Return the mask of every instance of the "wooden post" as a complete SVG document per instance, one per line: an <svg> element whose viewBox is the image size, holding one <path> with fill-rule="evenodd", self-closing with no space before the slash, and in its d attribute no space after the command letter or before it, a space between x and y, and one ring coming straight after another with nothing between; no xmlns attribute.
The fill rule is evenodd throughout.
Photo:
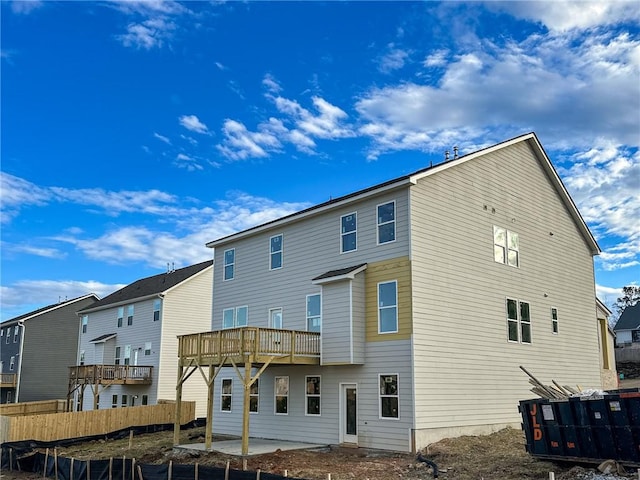
<svg viewBox="0 0 640 480"><path fill-rule="evenodd" d="M172 461L169 462L168 475L168 480L172 480Z"/></svg>
<svg viewBox="0 0 640 480"><path fill-rule="evenodd" d="M135 458L132 458L131 473L131 480L135 480L136 462Z"/></svg>
<svg viewBox="0 0 640 480"><path fill-rule="evenodd" d="M214 384L214 380L215 368L212 364L209 367L209 377L207 381L208 385L207 400L207 411L205 433L205 448L207 451L211 449L212 445L212 430L213 422Z"/></svg>
<svg viewBox="0 0 640 480"><path fill-rule="evenodd" d="M194 469L194 480L199 480L199 465L196 461Z"/></svg>
<svg viewBox="0 0 640 480"><path fill-rule="evenodd" d="M244 386L243 405L243 414L242 437L242 455L244 456L248 455L249 443L249 423L250 411L249 413L250 399L251 365L250 357L245 360Z"/></svg>
<svg viewBox="0 0 640 480"><path fill-rule="evenodd" d="M91 460L87 460L86 463L86 480L91 480L90 468Z"/></svg>
<svg viewBox="0 0 640 480"><path fill-rule="evenodd" d="M229 479L230 461L227 461L226 464L225 471L224 480L229 480Z"/></svg>
<svg viewBox="0 0 640 480"><path fill-rule="evenodd" d="M57 448L58 447L54 448L54 465L55 479L58 480L58 472L57 453Z"/></svg>
<svg viewBox="0 0 640 480"><path fill-rule="evenodd" d="M70 480L73 480L74 460L73 456L72 458L71 456L70 465L70 471L69 476L70 474Z"/></svg>
<svg viewBox="0 0 640 480"><path fill-rule="evenodd" d="M555 480L555 473L553 472L549 472L549 480Z"/></svg>
<svg viewBox="0 0 640 480"><path fill-rule="evenodd" d="M181 415L182 389L182 379L184 368L182 365L182 358L180 357L178 361L179 363L177 377L176 396L176 400L174 424L174 428L173 445L179 445L180 439Z"/></svg>
<svg viewBox="0 0 640 480"><path fill-rule="evenodd" d="M11 448L9 448L9 470L12 471L13 469L13 449Z"/></svg>
<svg viewBox="0 0 640 480"><path fill-rule="evenodd" d="M110 457L109 462L109 469L108 480L112 480L113 461L113 457Z"/></svg>
<svg viewBox="0 0 640 480"><path fill-rule="evenodd" d="M129 439L128 449L131 450L132 448L133 441L133 437L134 435L133 430L130 430Z"/></svg>
<svg viewBox="0 0 640 480"><path fill-rule="evenodd" d="M261 469L259 468L257 468L256 475L256 480L260 480L261 473Z"/></svg>
<svg viewBox="0 0 640 480"><path fill-rule="evenodd" d="M43 477L46 477L46 472L48 460L49 454L49 448L46 449L45 457L43 473Z"/></svg>
<svg viewBox="0 0 640 480"><path fill-rule="evenodd" d="M139 480L144 480L143 477L141 469L142 468L138 465L137 467L138 475ZM89 480L88 478L87 480Z"/></svg>
<svg viewBox="0 0 640 480"><path fill-rule="evenodd" d="M246 471L247 469L247 459L245 458L243 458L242 465L243 471Z"/></svg>

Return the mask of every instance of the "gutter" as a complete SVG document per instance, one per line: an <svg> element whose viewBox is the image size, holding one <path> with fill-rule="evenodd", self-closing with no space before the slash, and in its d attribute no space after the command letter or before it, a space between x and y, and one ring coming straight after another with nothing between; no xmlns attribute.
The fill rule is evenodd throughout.
<svg viewBox="0 0 640 480"><path fill-rule="evenodd" d="M19 399L19 395L21 380L21 375L23 363L24 353L23 349L24 345L25 331L26 331L24 323L20 320L17 325L22 329L21 335L19 355L19 360L18 375L16 385L16 393L14 403L18 403Z"/></svg>

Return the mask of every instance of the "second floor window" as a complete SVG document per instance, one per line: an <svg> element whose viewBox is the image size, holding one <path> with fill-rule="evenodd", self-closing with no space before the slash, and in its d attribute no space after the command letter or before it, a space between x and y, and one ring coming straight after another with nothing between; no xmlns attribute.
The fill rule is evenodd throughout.
<svg viewBox="0 0 640 480"><path fill-rule="evenodd" d="M13 371L15 367L15 356L11 356L10 359L9 371Z"/></svg>
<svg viewBox="0 0 640 480"><path fill-rule="evenodd" d="M161 300L159 299L155 299L153 303L153 321L158 321L160 320L161 306Z"/></svg>
<svg viewBox="0 0 640 480"><path fill-rule="evenodd" d="M115 348L114 359L114 364L116 365L120 365L121 359L120 360L121 354L121 348L120 346L116 346Z"/></svg>
<svg viewBox="0 0 640 480"><path fill-rule="evenodd" d="M283 235L281 234L270 238L270 269L273 270L278 269L282 267L283 259Z"/></svg>
<svg viewBox="0 0 640 480"><path fill-rule="evenodd" d="M382 244L395 241L395 202L394 201L377 206L377 224L378 244Z"/></svg>
<svg viewBox="0 0 640 480"><path fill-rule="evenodd" d="M355 212L341 217L341 252L343 253L357 250L357 213Z"/></svg>
<svg viewBox="0 0 640 480"><path fill-rule="evenodd" d="M13 342L16 343L17 343L18 339L19 327L17 324L14 328L14 333Z"/></svg>
<svg viewBox="0 0 640 480"><path fill-rule="evenodd" d="M307 331L320 332L321 330L321 294L315 294L313 295L307 295L306 300L306 306L307 304L306 313L307 311L306 318Z"/></svg>
<svg viewBox="0 0 640 480"><path fill-rule="evenodd" d="M394 333L398 331L397 289L397 282L395 281L384 282L378 284L378 317L379 333Z"/></svg>
<svg viewBox="0 0 640 480"><path fill-rule="evenodd" d="M134 310L134 305L129 305L127 308L127 325L131 326L133 324Z"/></svg>
<svg viewBox="0 0 640 480"><path fill-rule="evenodd" d="M122 327L123 325L124 311L124 307L120 307L118 308L117 317L117 327Z"/></svg>
<svg viewBox="0 0 640 480"><path fill-rule="evenodd" d="M128 365L130 364L131 352L131 345L125 345L124 352L124 365Z"/></svg>
<svg viewBox="0 0 640 480"><path fill-rule="evenodd" d="M552 333L557 334L559 329L558 324L558 312L556 308L551 308L552 331Z"/></svg>
<svg viewBox="0 0 640 480"><path fill-rule="evenodd" d="M83 350L80 351L80 356L79 363L80 365L84 365L85 363L85 351Z"/></svg>
<svg viewBox="0 0 640 480"><path fill-rule="evenodd" d="M223 278L225 280L232 280L234 277L235 271L234 273L235 267L235 249L230 249L225 251L224 252L224 264L223 269L224 267Z"/></svg>
<svg viewBox="0 0 640 480"><path fill-rule="evenodd" d="M152 343L150 342L145 342L145 344L144 355L147 356L151 355Z"/></svg>
<svg viewBox="0 0 640 480"><path fill-rule="evenodd" d="M501 227L494 226L494 261L500 263L516 267L519 267L519 238L518 234Z"/></svg>
<svg viewBox="0 0 640 480"><path fill-rule="evenodd" d="M83 315L82 318L82 333L86 333L87 332L88 320L88 315Z"/></svg>
<svg viewBox="0 0 640 480"><path fill-rule="evenodd" d="M242 306L240 307L224 309L223 312L223 329L239 327L247 326L248 322L248 306Z"/></svg>

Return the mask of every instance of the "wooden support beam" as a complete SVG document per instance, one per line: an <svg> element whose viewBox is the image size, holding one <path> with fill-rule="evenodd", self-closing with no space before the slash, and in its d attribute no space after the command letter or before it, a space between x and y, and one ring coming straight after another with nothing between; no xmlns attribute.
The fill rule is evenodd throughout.
<svg viewBox="0 0 640 480"><path fill-rule="evenodd" d="M243 415L242 438L242 455L244 456L248 455L249 439L249 421L250 411L249 413L250 399L251 372L252 364L248 360L245 364L244 384L243 407Z"/></svg>
<svg viewBox="0 0 640 480"><path fill-rule="evenodd" d="M181 381L184 372L184 368L179 360L178 367L176 393L176 409L174 419L174 428L173 445L179 445L180 438L181 416L182 387L182 383Z"/></svg>
<svg viewBox="0 0 640 480"><path fill-rule="evenodd" d="M216 374L214 365L209 365L209 380L207 380L207 411L205 433L205 448L207 451L211 449L212 443L213 414L213 400L214 382Z"/></svg>

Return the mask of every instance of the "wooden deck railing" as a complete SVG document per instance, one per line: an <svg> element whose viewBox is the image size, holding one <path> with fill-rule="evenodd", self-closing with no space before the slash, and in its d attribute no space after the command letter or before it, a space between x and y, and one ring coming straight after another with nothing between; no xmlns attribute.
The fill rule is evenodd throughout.
<svg viewBox="0 0 640 480"><path fill-rule="evenodd" d="M0 375L0 379L1 387L4 388L15 388L17 384L17 374L4 373Z"/></svg>
<svg viewBox="0 0 640 480"><path fill-rule="evenodd" d="M125 365L79 365L70 367L70 381L74 381L79 383L120 384L151 384L152 380L153 366Z"/></svg>
<svg viewBox="0 0 640 480"><path fill-rule="evenodd" d="M179 336L179 349L178 354L183 365L195 360L199 364L222 363L227 357L237 361L244 361L251 356L256 363L267 357L278 357L288 363L318 363L320 356L320 332L313 332L252 327L241 327Z"/></svg>

